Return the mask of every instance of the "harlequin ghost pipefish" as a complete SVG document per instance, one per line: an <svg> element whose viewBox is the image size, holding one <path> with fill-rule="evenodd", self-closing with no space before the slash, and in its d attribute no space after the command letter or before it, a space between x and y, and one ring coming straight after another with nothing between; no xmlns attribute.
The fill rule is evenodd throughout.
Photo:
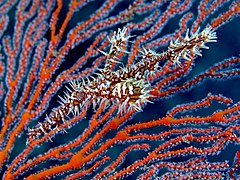
<svg viewBox="0 0 240 180"><path fill-rule="evenodd" d="M127 67L123 67L115 71L111 71L113 64L117 62L117 57L121 52L126 53L130 53L125 50L127 43L132 36L127 34L127 28L119 29L115 31L112 37L108 38L111 45L109 52L98 50L106 56L106 63L103 69L98 69L99 71L95 77L80 80L70 81L70 88L65 93L65 97L60 97L61 101L61 106L55 110L47 117L43 123L39 123L35 129L29 129L29 141L40 138L39 136L46 134L53 129L58 127L60 123L64 123L69 114L73 114L74 116L78 116L81 109L89 103L92 102L93 108L103 103L108 104L119 103L119 108L118 112L122 113L122 112L131 110L142 111L141 105L150 102L151 94L151 83L147 80L149 76L153 75L159 71L159 63L165 60L169 60L174 64L180 65L180 60L184 59L189 60L193 59L197 56L201 56L201 49L209 49L204 43L212 42L216 42L217 36L210 26L199 33L199 31L193 34L189 35L189 30L187 30L186 35L182 40L171 41L167 50L162 53L157 53L149 49L147 51L144 47L139 53L141 54L141 61Z"/></svg>

